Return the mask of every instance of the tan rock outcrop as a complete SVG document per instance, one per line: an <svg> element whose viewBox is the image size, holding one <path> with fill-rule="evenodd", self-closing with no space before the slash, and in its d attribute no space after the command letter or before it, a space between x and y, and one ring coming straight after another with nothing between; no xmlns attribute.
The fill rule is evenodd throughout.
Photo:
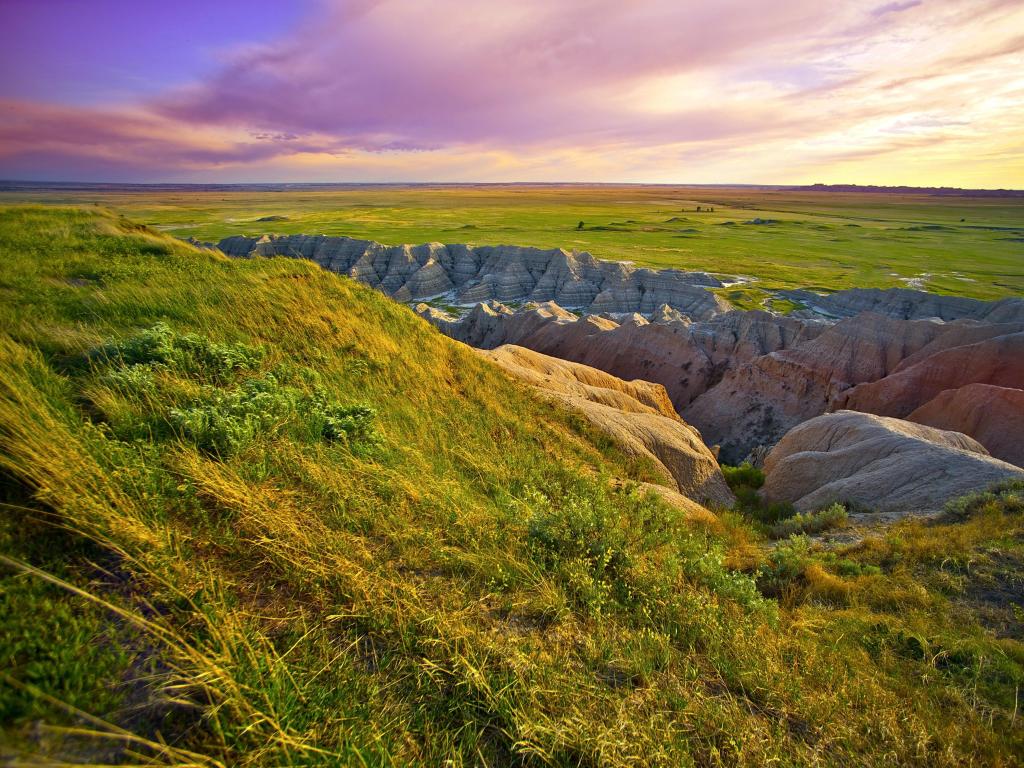
<svg viewBox="0 0 1024 768"><path fill-rule="evenodd" d="M983 445L993 457L1024 467L1024 390L974 383L955 389L945 390L910 414L906 420L942 429L960 432L973 438Z"/></svg>
<svg viewBox="0 0 1024 768"><path fill-rule="evenodd" d="M841 411L812 418L789 431L772 450L765 463L766 480L761 493L767 500L791 502L801 511L815 510L834 502L849 503L858 508L893 515L939 512L948 500L1008 478L1024 477L1024 470L990 456L980 444L968 436L906 421L850 411Z"/></svg>
<svg viewBox="0 0 1024 768"><path fill-rule="evenodd" d="M735 502L715 459L696 431L677 416L662 385L642 381L625 381L590 367L554 358L520 347L505 346L479 353L515 377L533 386L545 395L580 413L595 427L609 435L627 453L649 459L661 470L666 481L684 495L698 502L728 506Z"/></svg>

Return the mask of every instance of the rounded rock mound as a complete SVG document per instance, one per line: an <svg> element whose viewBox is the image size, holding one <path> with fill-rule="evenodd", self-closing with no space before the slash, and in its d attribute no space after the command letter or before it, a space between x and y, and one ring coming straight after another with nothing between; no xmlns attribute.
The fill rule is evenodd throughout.
<svg viewBox="0 0 1024 768"><path fill-rule="evenodd" d="M990 456L980 443L961 433L942 430L894 418L849 411L839 411L811 419L790 430L774 448L765 461L766 480L762 492L767 501L792 503L800 511L815 510L835 502L896 517L911 514L927 514L941 511L949 499L985 488L996 482L1011 478L1024 478L1024 470Z"/></svg>

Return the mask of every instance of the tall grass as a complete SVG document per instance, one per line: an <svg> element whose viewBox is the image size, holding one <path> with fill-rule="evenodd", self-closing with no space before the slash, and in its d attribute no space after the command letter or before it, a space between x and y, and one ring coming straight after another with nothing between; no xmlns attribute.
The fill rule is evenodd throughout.
<svg viewBox="0 0 1024 768"><path fill-rule="evenodd" d="M226 261L99 211L18 209L0 212L0 447L4 483L3 588L20 609L0 619L0 690L6 750L28 760L184 765L517 765L1015 764L1022 744L1012 696L1024 669L1017 640L992 638L969 609L955 622L942 617L953 598L928 581L916 596L889 543L830 557L808 546L772 593L762 573L729 570L731 543L637 489L638 469L611 444L595 444L563 413L376 292L297 260ZM88 637L90 664L47 650ZM990 526L962 543L966 554L992 540ZM1021 516L1000 497L1004 525L1015 531ZM241 433L214 427L218 420L239 419ZM209 408L204 422L174 415Z"/></svg>

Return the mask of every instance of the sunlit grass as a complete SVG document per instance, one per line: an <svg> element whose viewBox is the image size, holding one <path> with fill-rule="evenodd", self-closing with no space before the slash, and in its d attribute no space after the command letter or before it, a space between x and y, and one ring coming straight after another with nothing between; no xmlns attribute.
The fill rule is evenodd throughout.
<svg viewBox="0 0 1024 768"><path fill-rule="evenodd" d="M1024 664L1014 611L981 599L976 574L1002 585L1021 558L1022 511L1012 492L974 502L941 528L912 523L837 551L794 538L772 553L761 527L724 511L717 526L696 523L636 488L644 469L472 353L378 293L295 259L230 261L96 211L19 209L0 212L0 469L3 473L2 580L0 631L0 707L5 749L30 761L198 765L520 765L1015 764L1024 744L1015 710ZM218 417L242 419L242 435L223 451L172 412L213 403ZM317 403L371 408L356 437L332 438Z"/></svg>
<svg viewBox="0 0 1024 768"><path fill-rule="evenodd" d="M758 308L770 295L764 289L806 287L830 290L853 287L904 287L908 279L921 279L929 291L989 299L1024 294L1024 204L1019 199L930 197L923 195L804 193L736 188L684 188L653 186L428 186L270 191L92 191L2 193L0 202L99 203L174 235L214 241L235 234L294 233L342 235L372 239L388 244L429 242L525 245L583 250L605 259L631 260L641 265L701 270L759 278L756 284L722 289L740 308ZM779 299L776 309L783 311L790 306Z"/></svg>

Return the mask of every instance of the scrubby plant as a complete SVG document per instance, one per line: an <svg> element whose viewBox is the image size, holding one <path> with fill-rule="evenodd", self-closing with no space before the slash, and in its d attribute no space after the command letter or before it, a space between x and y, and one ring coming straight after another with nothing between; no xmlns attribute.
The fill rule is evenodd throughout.
<svg viewBox="0 0 1024 768"><path fill-rule="evenodd" d="M945 510L947 517L958 520L968 519L973 515L983 512L987 508L997 508L1006 513L1024 513L1024 480L1005 480L982 492L969 494L952 500L946 505Z"/></svg>
<svg viewBox="0 0 1024 768"><path fill-rule="evenodd" d="M746 462L738 466L723 465L721 468L726 481L737 499L736 510L749 519L763 525L771 526L785 519L793 516L796 512L791 504L784 502L765 503L759 492L765 481L764 471Z"/></svg>
<svg viewBox="0 0 1024 768"><path fill-rule="evenodd" d="M222 344L195 334L177 334L167 324L161 323L125 339L108 343L89 355L94 362L107 364L97 381L123 397L125 402L113 400L101 391L93 393L94 402L102 401L116 433L125 438L173 436L192 442L202 450L224 458L242 450L259 437L269 438L285 432L308 439L344 443L353 450L366 450L380 442L374 424L376 410L364 404L338 404L317 384L318 375L289 365L278 365L274 371L254 375L264 358L263 349L245 344ZM281 381L281 375L313 388L311 393Z"/></svg>
<svg viewBox="0 0 1024 768"><path fill-rule="evenodd" d="M792 588L795 582L803 576L806 569L812 561L810 538L805 535L798 535L778 544L770 553L767 561L759 570L757 577L757 585L764 594L777 597L782 596L788 589Z"/></svg>
<svg viewBox="0 0 1024 768"><path fill-rule="evenodd" d="M750 488L755 490L761 488L765 481L765 475L763 470L745 462L738 466L722 465L722 471L728 485L735 491L742 488Z"/></svg>
<svg viewBox="0 0 1024 768"><path fill-rule="evenodd" d="M200 335L176 333L168 324L161 322L126 339L114 341L104 345L90 354L93 361L114 363L121 370L139 365L160 367L208 381L221 382L228 380L239 372L254 370L259 366L265 354L262 348L244 344L228 344L216 342Z"/></svg>
<svg viewBox="0 0 1024 768"><path fill-rule="evenodd" d="M846 525L848 518L847 509L841 504L835 503L819 510L805 513L799 513L781 520L773 525L770 531L771 539L784 539L796 534L816 534Z"/></svg>
<svg viewBox="0 0 1024 768"><path fill-rule="evenodd" d="M635 488L608 491L604 485L582 480L569 484L556 498L531 488L524 503L529 507L528 533L531 550L540 563L556 572L583 614L596 617L614 608L652 620L658 613L664 629L680 618L673 613L673 596L681 579L752 608L760 603L751 577L725 568L721 547L687 526L683 514L654 495Z"/></svg>

